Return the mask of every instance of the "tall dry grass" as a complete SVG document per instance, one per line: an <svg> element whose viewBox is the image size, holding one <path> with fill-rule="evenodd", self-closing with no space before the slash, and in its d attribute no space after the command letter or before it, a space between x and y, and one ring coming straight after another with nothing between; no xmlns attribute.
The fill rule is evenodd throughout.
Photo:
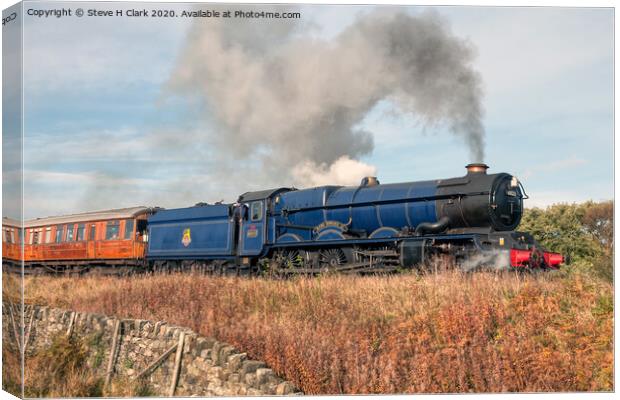
<svg viewBox="0 0 620 400"><path fill-rule="evenodd" d="M67 337L61 334L54 338L50 347L27 355L24 364L23 389L21 385L22 381L20 360L18 352L8 346L3 346L2 353L3 362L2 377L2 385L4 390L18 397L33 398L51 397L56 398L79 397L138 397L152 394L150 388L142 382L133 382L125 378L113 379L109 387L104 387L103 377L87 366L88 355L83 338Z"/></svg>
<svg viewBox="0 0 620 400"><path fill-rule="evenodd" d="M613 390L613 291L611 285L579 274L566 275L546 274L536 276L484 273L464 275L456 271L420 276L413 274L380 277L334 276L282 281L184 275L142 276L125 279L96 277L82 278L26 278L26 301L87 312L96 312L126 317L168 321L233 344L255 358L264 360L278 373L293 381L308 394L363 393L562 391L588 391Z"/></svg>

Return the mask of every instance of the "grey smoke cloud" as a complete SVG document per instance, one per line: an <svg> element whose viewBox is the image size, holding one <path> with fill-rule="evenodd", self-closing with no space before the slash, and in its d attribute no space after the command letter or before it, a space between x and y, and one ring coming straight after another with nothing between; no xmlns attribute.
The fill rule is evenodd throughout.
<svg viewBox="0 0 620 400"><path fill-rule="evenodd" d="M474 52L470 44L452 34L444 21L434 11L411 15L401 12L376 11L359 17L336 37L326 40L307 35L301 23L294 20L214 20L196 23L191 30L167 86L167 93L190 97L202 103L198 118L215 122L217 134L211 140L215 148L235 158L260 158L273 177L287 177L298 165L314 165L325 170L343 157L354 160L373 151L373 133L359 129L360 123L379 101L388 100L403 114L413 114L428 126L444 124L468 145L471 161L482 161L484 154L484 138L481 78L473 68Z"/></svg>

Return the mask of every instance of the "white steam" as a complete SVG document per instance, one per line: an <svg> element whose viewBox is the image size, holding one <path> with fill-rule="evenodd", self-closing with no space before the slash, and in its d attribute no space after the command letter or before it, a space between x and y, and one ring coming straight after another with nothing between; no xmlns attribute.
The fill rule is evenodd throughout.
<svg viewBox="0 0 620 400"><path fill-rule="evenodd" d="M365 176L376 176L376 167L352 159L347 156L342 156L330 165L325 163L318 165L311 161L306 161L296 165L292 170L292 174L295 184L300 187L308 187L328 185L358 185Z"/></svg>
<svg viewBox="0 0 620 400"><path fill-rule="evenodd" d="M505 270L510 268L510 256L509 251L505 250L491 250L493 251L478 252L468 257L459 264L460 269L465 272L475 270L480 268L490 270Z"/></svg>

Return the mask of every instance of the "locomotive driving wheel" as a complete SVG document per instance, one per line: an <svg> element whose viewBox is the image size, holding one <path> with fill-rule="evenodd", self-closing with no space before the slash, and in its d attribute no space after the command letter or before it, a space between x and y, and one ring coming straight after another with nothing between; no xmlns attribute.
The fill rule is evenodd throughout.
<svg viewBox="0 0 620 400"><path fill-rule="evenodd" d="M348 263L347 257L345 253L342 249L338 248L331 249L324 249L319 252L319 266L322 271L329 271L334 270L339 267L344 265Z"/></svg>
<svg viewBox="0 0 620 400"><path fill-rule="evenodd" d="M295 249L289 250L283 250L281 257L281 262L282 268L287 269L294 269L303 268L305 265L305 252Z"/></svg>
<svg viewBox="0 0 620 400"><path fill-rule="evenodd" d="M303 268L306 266L307 254L304 250L292 249L284 249L277 252L268 262L268 270L271 277L285 277L293 274L297 274L303 272Z"/></svg>

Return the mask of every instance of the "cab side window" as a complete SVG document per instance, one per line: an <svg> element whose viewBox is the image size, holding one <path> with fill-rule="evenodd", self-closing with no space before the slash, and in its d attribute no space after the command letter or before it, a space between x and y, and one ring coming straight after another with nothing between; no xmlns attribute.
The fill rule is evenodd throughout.
<svg viewBox="0 0 620 400"><path fill-rule="evenodd" d="M253 202L251 205L251 221L259 221L262 219L263 209L263 203L260 201L256 201L258 202Z"/></svg>

